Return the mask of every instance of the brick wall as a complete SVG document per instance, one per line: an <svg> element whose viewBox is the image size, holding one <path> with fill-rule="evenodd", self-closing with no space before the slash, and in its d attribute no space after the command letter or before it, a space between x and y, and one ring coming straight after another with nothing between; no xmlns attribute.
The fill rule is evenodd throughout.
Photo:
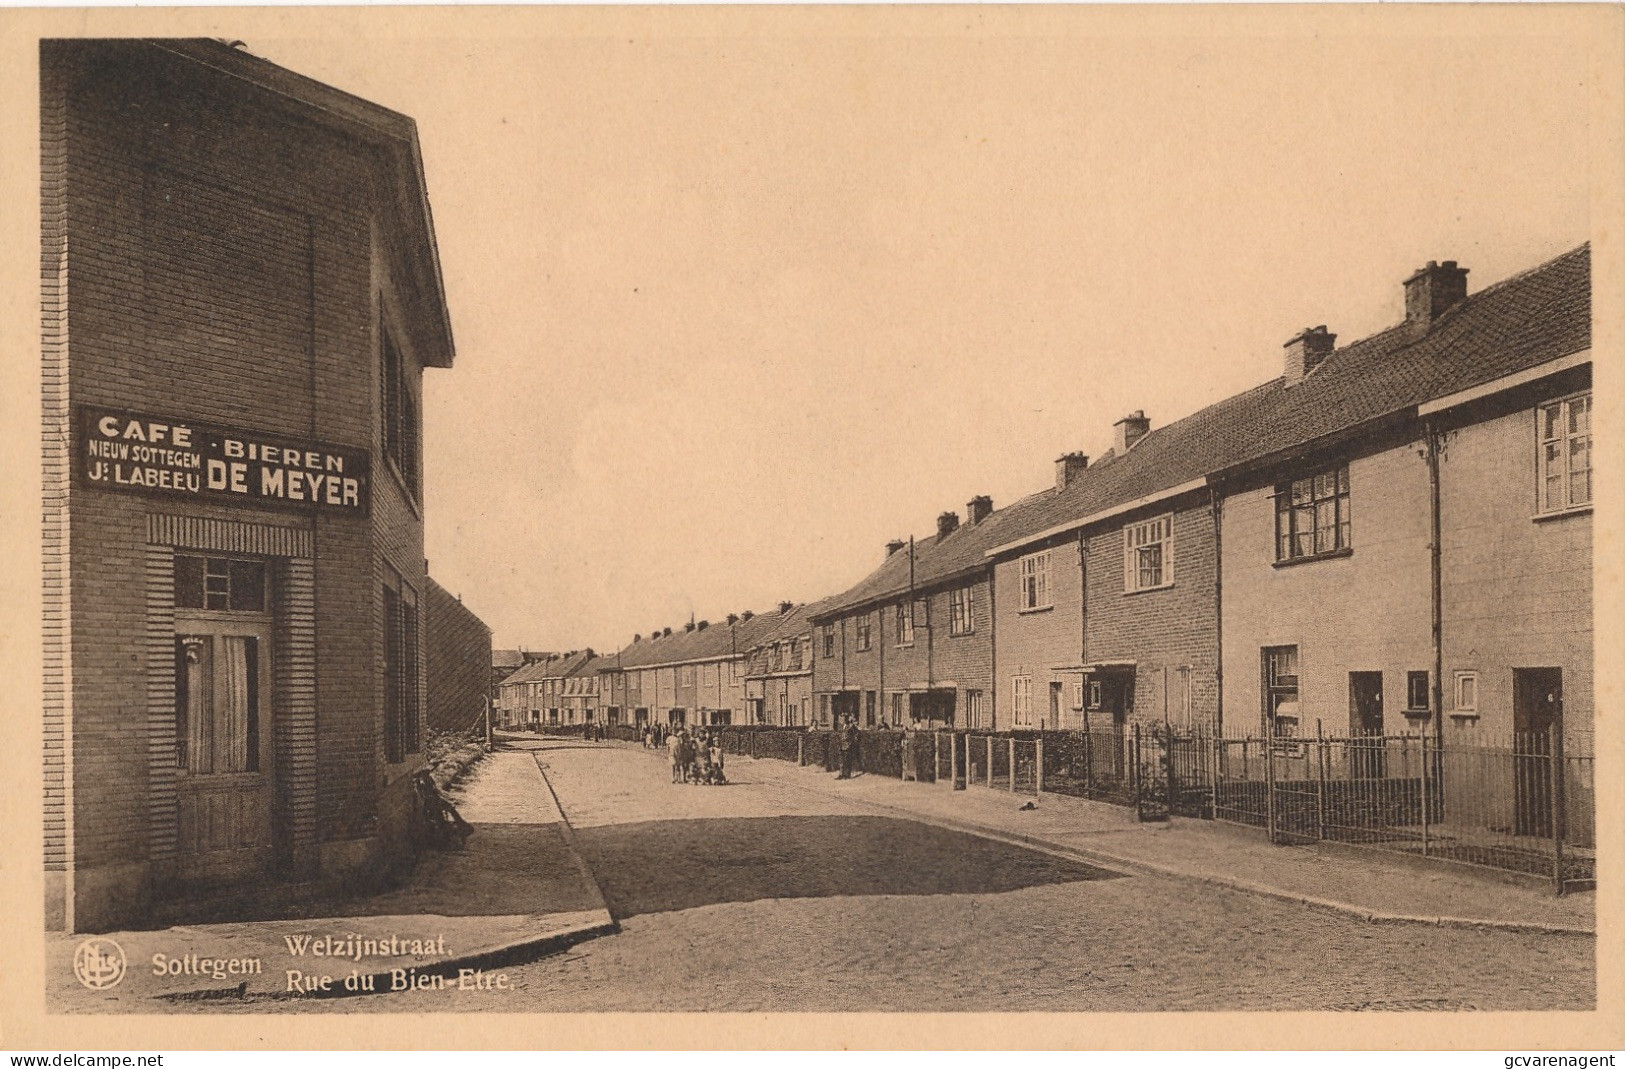
<svg viewBox="0 0 1625 1069"><path fill-rule="evenodd" d="M906 694L926 688L952 688L956 693L956 721L963 726L967 691L981 691L985 708L990 708L996 688L993 676L992 589L988 573L964 579L952 586L969 586L973 591L974 630L967 635L950 635L950 586L919 592L913 644L900 646L896 607L902 598L835 618L835 656L824 657L820 626L812 627L812 690L818 694L832 694L842 690L860 692L860 716L867 722L867 694L875 693L877 718L895 721L891 697L904 694L903 709L908 709ZM859 620L867 615L871 624L871 645L866 651L858 647Z"/></svg>
<svg viewBox="0 0 1625 1069"><path fill-rule="evenodd" d="M1161 721L1166 713L1175 724L1185 722L1184 708L1188 700L1190 726L1210 728L1216 720L1218 647L1214 521L1204 494L1199 500L1182 500L1174 510L1155 509L1128 517L1124 525L1089 535L1087 629L1084 646L1087 661L1131 660L1135 662L1134 720ZM1129 524L1162 516L1173 517L1172 585L1125 594L1124 532Z"/></svg>
<svg viewBox="0 0 1625 1069"><path fill-rule="evenodd" d="M481 722L486 705L491 657L491 632L481 619L431 578L426 582L427 594L423 616L425 637L426 723L432 730L461 731L477 720Z"/></svg>
<svg viewBox="0 0 1625 1069"><path fill-rule="evenodd" d="M1076 535L1041 546L1032 547L1032 553L1047 548L1051 556L1048 583L1053 605L1047 609L1026 612L1019 607L1021 561L1028 553L997 562L995 569L997 668L1001 684L992 727L1001 730L1013 726L1014 677L1031 678L1034 722L1042 718L1046 727L1080 728L1082 716L1071 708L1071 689L1082 677L1076 672L1056 671L1057 666L1080 665L1083 636L1082 578ZM1050 721L1048 690L1053 682L1061 682L1064 689L1060 726Z"/></svg>
<svg viewBox="0 0 1625 1069"><path fill-rule="evenodd" d="M373 204L380 203L376 155L267 93L135 41L61 45L42 45L42 131L45 136L42 277L46 283L44 405L47 602L47 867L74 867L82 896L103 883L99 908L134 910L150 883L149 770L153 761L148 711L173 686L171 662L151 664L144 564L149 511L301 529L315 540L313 649L317 730L320 838L340 841L374 834L380 787L382 692L381 560L391 561L416 591L424 592L421 518L388 476L378 453L376 318L398 275L400 253L374 237ZM360 518L213 505L67 487L63 447L73 439L69 400L373 449L372 516ZM75 923L92 923L89 897Z"/></svg>

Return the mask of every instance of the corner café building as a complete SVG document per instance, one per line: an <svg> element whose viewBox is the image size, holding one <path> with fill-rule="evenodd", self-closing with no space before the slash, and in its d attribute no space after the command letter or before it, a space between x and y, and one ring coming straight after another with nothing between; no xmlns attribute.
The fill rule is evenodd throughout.
<svg viewBox="0 0 1625 1069"><path fill-rule="evenodd" d="M315 886L380 878L409 856L410 773L419 765L424 690L420 603L426 592L420 442L422 368L451 366L452 343L414 122L212 40L78 40L41 42L45 677L45 857L48 925L87 932L160 918L226 914Z"/></svg>

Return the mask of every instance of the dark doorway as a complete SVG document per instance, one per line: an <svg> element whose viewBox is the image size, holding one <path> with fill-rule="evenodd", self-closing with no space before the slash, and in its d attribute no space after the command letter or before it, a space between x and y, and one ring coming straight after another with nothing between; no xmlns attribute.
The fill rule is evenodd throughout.
<svg viewBox="0 0 1625 1069"><path fill-rule="evenodd" d="M1135 677L1132 672L1104 672L1099 675L1102 719L1108 721L1112 744L1112 757L1103 770L1097 767L1097 772L1104 771L1110 776L1120 780L1125 776L1127 765L1125 749L1126 745L1127 723L1134 708Z"/></svg>
<svg viewBox="0 0 1625 1069"><path fill-rule="evenodd" d="M1063 689L1063 683L1056 681L1052 681L1049 686L1049 713L1045 726L1051 729L1059 729L1061 725L1061 716Z"/></svg>
<svg viewBox="0 0 1625 1069"><path fill-rule="evenodd" d="M956 713L956 691L949 689L933 689L922 692L914 692L909 695L909 713L911 721L919 721L921 726L928 729L953 727Z"/></svg>
<svg viewBox="0 0 1625 1069"><path fill-rule="evenodd" d="M832 710L835 726L839 726L849 717L855 719L859 716L860 704L860 694L856 691L834 693L832 701Z"/></svg>
<svg viewBox="0 0 1625 1069"><path fill-rule="evenodd" d="M1542 837L1552 835L1552 733L1562 714L1562 674L1559 668L1515 668L1513 672L1514 702L1514 750L1515 834Z"/></svg>
<svg viewBox="0 0 1625 1069"><path fill-rule="evenodd" d="M686 713L684 709L670 709L668 713L668 724L674 726L681 726L686 724Z"/></svg>
<svg viewBox="0 0 1625 1069"><path fill-rule="evenodd" d="M1350 732L1349 753L1351 774L1356 778L1375 779L1385 777L1383 706L1383 677L1381 672L1358 671L1349 673Z"/></svg>

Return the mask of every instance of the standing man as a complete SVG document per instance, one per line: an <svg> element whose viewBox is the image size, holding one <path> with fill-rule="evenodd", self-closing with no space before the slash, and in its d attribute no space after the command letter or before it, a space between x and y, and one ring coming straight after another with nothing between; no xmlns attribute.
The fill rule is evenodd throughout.
<svg viewBox="0 0 1625 1069"><path fill-rule="evenodd" d="M851 779L859 743L859 735L855 718L849 716L841 729L838 742L841 754L841 771L837 779Z"/></svg>

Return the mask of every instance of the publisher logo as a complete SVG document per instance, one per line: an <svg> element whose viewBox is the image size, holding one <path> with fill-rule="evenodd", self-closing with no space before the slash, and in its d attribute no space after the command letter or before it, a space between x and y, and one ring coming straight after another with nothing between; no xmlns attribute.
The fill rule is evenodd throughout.
<svg viewBox="0 0 1625 1069"><path fill-rule="evenodd" d="M74 972L77 979L88 989L100 990L112 987L119 983L126 971L126 960L121 947L113 940L106 938L89 938L80 943L74 954Z"/></svg>

